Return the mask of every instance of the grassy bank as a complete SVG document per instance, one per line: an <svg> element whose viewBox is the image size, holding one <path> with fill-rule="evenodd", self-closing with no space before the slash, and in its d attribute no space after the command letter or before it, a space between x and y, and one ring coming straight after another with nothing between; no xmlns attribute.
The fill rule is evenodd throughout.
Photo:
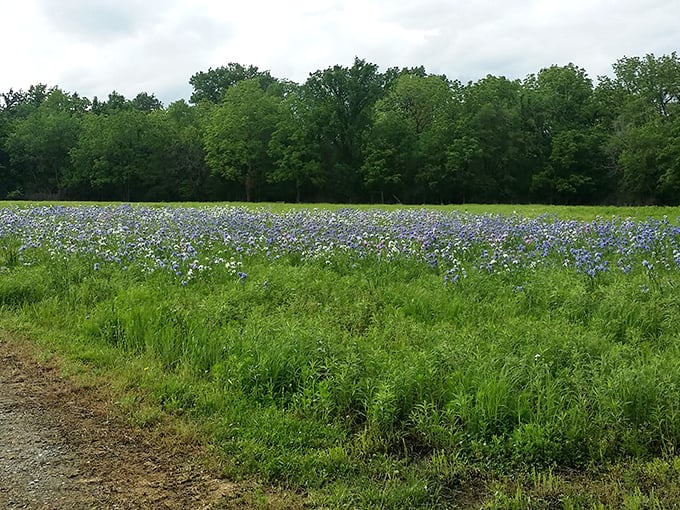
<svg viewBox="0 0 680 510"><path fill-rule="evenodd" d="M0 255L0 316L5 328L19 330L73 360L114 377L130 391L125 407L139 424L151 426L163 412L197 424L225 456L224 473L235 478L252 476L308 494L311 506L349 508L432 508L456 507L517 508L672 507L679 497L680 461L674 454L680 440L680 303L677 248L678 231L673 222L564 222L467 214L453 217L427 212L344 213L302 213L279 225L278 213L233 210L219 217L180 213L111 209L69 210L45 208L32 215L8 215ZM30 233L22 237L20 225L31 220Z"/></svg>

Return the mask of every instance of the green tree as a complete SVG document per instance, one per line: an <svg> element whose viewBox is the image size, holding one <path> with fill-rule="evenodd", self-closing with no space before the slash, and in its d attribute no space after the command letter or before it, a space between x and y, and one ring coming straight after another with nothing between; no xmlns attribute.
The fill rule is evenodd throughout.
<svg viewBox="0 0 680 510"><path fill-rule="evenodd" d="M397 195L402 195L402 185L412 180L416 164L415 159L416 146L418 141L414 131L410 129L408 125L400 121L398 117L389 113L378 111L377 120L369 135L365 150L365 158L361 170L364 184L370 192L378 192L380 202L384 204L386 195L392 196L401 201Z"/></svg>
<svg viewBox="0 0 680 510"><path fill-rule="evenodd" d="M666 132L667 140L663 148L660 152L660 160L661 174L658 180L658 188L659 194L663 202L675 205L680 204L680 145L677 140L680 140L680 116L677 111L672 114L672 118L666 127Z"/></svg>
<svg viewBox="0 0 680 510"><path fill-rule="evenodd" d="M603 150L604 138L601 132L595 128L585 127L579 130L575 129L569 129L561 131L551 137L551 151L543 170L535 175L532 184L534 192L549 202L570 203L596 203L602 193L602 183L606 170L606 158Z"/></svg>
<svg viewBox="0 0 680 510"><path fill-rule="evenodd" d="M206 101L216 104L221 103L228 89L245 80L256 80L262 89L266 90L278 81L272 77L269 71L261 71L255 66L249 65L247 67L237 63L229 63L228 65L196 73L190 78L189 82L194 89L190 99L192 103L196 104L202 101Z"/></svg>
<svg viewBox="0 0 680 510"><path fill-rule="evenodd" d="M680 59L676 51L668 55L663 55L659 57L649 54L644 57L624 57L612 65L616 78L616 84L626 92L630 98L640 104L634 106L637 112L643 113L647 107L665 119L677 112L680 99Z"/></svg>
<svg viewBox="0 0 680 510"><path fill-rule="evenodd" d="M100 104L99 113L111 113L123 110L128 110L132 109L132 105L130 101L126 99L124 95L121 94L114 90L108 96L108 100Z"/></svg>
<svg viewBox="0 0 680 510"><path fill-rule="evenodd" d="M354 201L361 196L360 169L363 163L363 144L365 136L373 121L373 109L376 102L384 94L386 86L386 77L377 71L379 67L356 57L353 64L349 69L339 65L311 74L303 86L305 98L309 102L312 113L313 128L318 134L321 164L324 172L325 192L334 199Z"/></svg>
<svg viewBox="0 0 680 510"><path fill-rule="evenodd" d="M652 53L644 57L625 57L617 61L613 66L615 77L604 84L607 97L615 97L618 103L617 112L608 146L616 164L617 176L620 183L619 195L627 202L651 204L658 203L679 203L680 199L677 193L680 176L677 154L678 117L680 113L680 58L674 53L656 58Z"/></svg>
<svg viewBox="0 0 680 510"><path fill-rule="evenodd" d="M566 129L577 129L583 126L592 124L594 107L592 103L593 87L592 81L588 76L586 70L572 64L564 66L554 65L543 69L536 75L530 75L524 82L524 87L533 93L532 98L539 107L543 120L542 128L549 134L559 132Z"/></svg>
<svg viewBox="0 0 680 510"><path fill-rule="evenodd" d="M53 89L48 88L47 84L39 84L35 85L31 85L28 90L26 94L26 99L29 104L37 108L46 100L50 93Z"/></svg>
<svg viewBox="0 0 680 510"><path fill-rule="evenodd" d="M26 92L20 89L16 90L11 88L6 92L0 93L0 198L19 198L23 197L23 186L20 176L17 171L10 162L10 157L7 145L7 139L12 129L13 123L20 118L24 117L36 109L28 103L28 98Z"/></svg>
<svg viewBox="0 0 680 510"><path fill-rule="evenodd" d="M460 116L455 124L455 136L447 150L447 176L453 187L453 198L457 201L476 201L481 202L514 201L519 199L526 180L527 158L525 120L523 116L523 102L522 87L520 81L511 81L503 77L488 76L476 82L468 84L462 91L462 107Z"/></svg>
<svg viewBox="0 0 680 510"><path fill-rule="evenodd" d="M6 92L0 93L0 108L2 111L7 113L12 112L18 108L21 105L27 102L26 93L21 89L16 91L11 88Z"/></svg>
<svg viewBox="0 0 680 510"><path fill-rule="evenodd" d="M63 176L70 164L69 152L78 139L80 120L78 114L82 113L85 103L77 96L72 96L55 87L43 94L44 90L41 86L37 91L39 98L32 101L33 111L24 117L15 119L5 141L5 145L10 165L15 173L18 186L28 197L59 197L63 187Z"/></svg>
<svg viewBox="0 0 680 510"><path fill-rule="evenodd" d="M538 75L528 77L524 84L533 102L536 123L543 137L545 151L542 168L533 176L532 185L534 197L547 202L572 203L596 203L606 192L608 168L604 146L606 141L605 132L599 120L599 112L592 82L584 69L571 64L565 66L554 66L541 70Z"/></svg>
<svg viewBox="0 0 680 510"><path fill-rule="evenodd" d="M203 132L201 124L201 112L198 106L190 106L183 99L170 104L166 111L156 113L164 118L166 133L166 151L170 161L167 171L173 178L163 180L169 182L166 194L170 195L175 194L177 200L185 201L218 198L215 181L211 183L211 174L205 160L205 151L203 143Z"/></svg>
<svg viewBox="0 0 680 510"><path fill-rule="evenodd" d="M0 198L7 197L9 193L16 192L15 194L19 194L20 192L17 188L14 177L10 171L9 155L6 149L6 141L9 134L10 126L10 121L9 116L4 107L0 107Z"/></svg>
<svg viewBox="0 0 680 510"><path fill-rule="evenodd" d="M268 150L272 136L281 120L282 114L281 98L264 91L258 79L248 79L240 82L228 89L221 104L214 109L206 127L205 138L206 162L213 172L242 183L246 201L251 201L256 198L256 191L273 168L272 159Z"/></svg>
<svg viewBox="0 0 680 510"><path fill-rule="evenodd" d="M165 176L165 170L170 162L166 147L167 131L159 117L135 110L123 109L104 115L88 115L83 120L83 128L77 144L70 152L72 169L68 177L68 185L72 193L89 193L100 199L129 201L145 199L146 191L154 185L154 181Z"/></svg>
<svg viewBox="0 0 680 510"><path fill-rule="evenodd" d="M620 173L620 192L626 202L630 201L643 204L653 204L658 202L658 186L662 172L660 161L661 152L666 144L666 135L662 123L658 121L654 122L650 120L641 125L624 125L615 140L617 157Z"/></svg>
<svg viewBox="0 0 680 510"><path fill-rule="evenodd" d="M370 189L379 191L380 200L384 201L386 192L399 200L412 201L417 199L414 190L418 180L427 182L428 188L438 188L444 176L445 156L453 114L454 96L451 83L443 77L425 75L417 72L412 74L403 72L394 82L385 96L375 104L375 122L368 135L365 150L365 158L361 169L365 185Z"/></svg>
<svg viewBox="0 0 680 510"><path fill-rule="evenodd" d="M22 89L16 90L10 88L8 92L0 94L0 108L13 119L23 118L34 112L47 99L51 92L59 88L55 87L49 88L44 84L39 84L35 85L31 85L26 92Z"/></svg>
<svg viewBox="0 0 680 510"><path fill-rule="evenodd" d="M161 101L156 98L154 94L149 94L145 92L139 92L131 102L131 106L135 109L140 111L149 112L163 109L163 105Z"/></svg>
<svg viewBox="0 0 680 510"><path fill-rule="evenodd" d="M273 159L273 168L267 178L270 183L282 183L289 182L293 183L295 190L295 201L300 203L302 196L302 191L304 187L316 189L323 183L323 174L319 154L319 146L318 141L310 122L310 112L299 87L294 91L289 91L282 104L281 115L268 146L268 153Z"/></svg>

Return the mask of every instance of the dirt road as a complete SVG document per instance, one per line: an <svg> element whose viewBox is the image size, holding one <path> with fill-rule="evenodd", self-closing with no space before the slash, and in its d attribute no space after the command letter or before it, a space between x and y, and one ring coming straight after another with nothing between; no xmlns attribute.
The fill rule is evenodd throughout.
<svg viewBox="0 0 680 510"><path fill-rule="evenodd" d="M198 447L189 445L172 448L145 431L136 429L115 415L113 406L94 390L80 388L62 378L53 363L36 363L19 342L0 338L0 508L15 509L169 509L234 508L240 489L235 484L212 477L197 465Z"/></svg>

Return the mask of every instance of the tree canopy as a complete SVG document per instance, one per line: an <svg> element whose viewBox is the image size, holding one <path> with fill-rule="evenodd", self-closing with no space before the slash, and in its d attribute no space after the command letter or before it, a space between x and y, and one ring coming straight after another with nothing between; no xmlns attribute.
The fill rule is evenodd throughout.
<svg viewBox="0 0 680 510"><path fill-rule="evenodd" d="M180 99L165 106L151 91L142 91L130 99L113 90L105 99L87 97L43 84L0 92L0 198L107 200L236 200L429 203L498 202L529 202L575 204L679 204L680 198L680 60L675 51L669 55L623 57L612 64L612 76L589 77L586 70L573 64L549 66L519 81L491 75L466 84L427 72L424 67L382 69L377 65L356 57L350 66L337 65L312 72L304 83L293 83L251 65L233 63L195 73L188 81L194 89L189 102Z"/></svg>

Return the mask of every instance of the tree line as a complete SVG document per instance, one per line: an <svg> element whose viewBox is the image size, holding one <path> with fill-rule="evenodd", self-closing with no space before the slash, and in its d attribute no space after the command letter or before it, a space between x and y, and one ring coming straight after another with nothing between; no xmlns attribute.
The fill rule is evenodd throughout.
<svg viewBox="0 0 680 510"><path fill-rule="evenodd" d="M194 90L189 101L178 100L165 107L154 95L143 91L131 100L114 91L103 101L41 84L0 94L0 198L148 201L209 201L218 200L393 203L437 203L674 204L680 204L680 60L675 52L667 56L623 57L613 64L613 77L599 77L596 84L578 65L551 66L518 81L490 75L466 84L427 72L423 67L380 70L378 66L358 58L348 67L338 65L311 73L303 84L273 77L269 71L234 63L194 74L189 81Z"/></svg>

